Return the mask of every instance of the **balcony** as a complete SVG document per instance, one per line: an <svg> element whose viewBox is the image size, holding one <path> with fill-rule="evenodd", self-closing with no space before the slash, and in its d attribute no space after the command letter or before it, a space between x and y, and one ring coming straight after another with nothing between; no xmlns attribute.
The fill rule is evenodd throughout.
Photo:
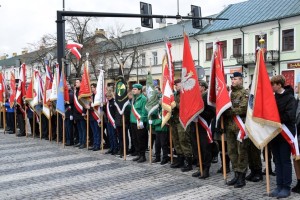
<svg viewBox="0 0 300 200"><path fill-rule="evenodd" d="M246 53L248 54L244 54L244 60L243 58L243 54L236 55L232 55L231 58L235 58L238 64L244 65L249 64L255 64L256 62L256 53ZM279 61L279 51L277 50L270 50L265 52L264 57L266 63L272 63L270 64L274 65L276 64L274 63Z"/></svg>
<svg viewBox="0 0 300 200"><path fill-rule="evenodd" d="M114 68L116 69L108 69L106 74L105 78L111 79L115 79L113 80L117 79L118 75L119 77L119 68ZM129 70L128 68L124 68L124 73L125 79L128 78L128 74Z"/></svg>

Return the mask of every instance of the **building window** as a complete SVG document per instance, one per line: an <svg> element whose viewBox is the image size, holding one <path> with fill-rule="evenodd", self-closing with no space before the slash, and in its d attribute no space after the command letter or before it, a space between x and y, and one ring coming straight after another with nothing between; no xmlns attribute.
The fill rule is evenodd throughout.
<svg viewBox="0 0 300 200"><path fill-rule="evenodd" d="M221 45L222 49L223 58L227 58L227 41L225 40L226 41L221 41L219 42L223 45Z"/></svg>
<svg viewBox="0 0 300 200"><path fill-rule="evenodd" d="M152 52L153 60L153 65L157 65L158 63L157 52Z"/></svg>
<svg viewBox="0 0 300 200"><path fill-rule="evenodd" d="M242 53L242 39L240 38L236 38L238 39L233 39L233 57L241 57Z"/></svg>
<svg viewBox="0 0 300 200"><path fill-rule="evenodd" d="M256 35L255 38L255 53L257 49L257 48L261 46L259 42L260 38L261 40L261 35ZM267 34L264 34L263 37L264 41L265 39L264 48L267 49Z"/></svg>
<svg viewBox="0 0 300 200"><path fill-rule="evenodd" d="M146 66L146 57L145 53L141 53L143 54L140 54L141 58L141 64L142 66Z"/></svg>
<svg viewBox="0 0 300 200"><path fill-rule="evenodd" d="M114 67L114 59L112 58L110 58L110 64L112 70Z"/></svg>
<svg viewBox="0 0 300 200"><path fill-rule="evenodd" d="M206 61L210 61L212 57L213 51L213 43L212 42L210 43L206 43Z"/></svg>
<svg viewBox="0 0 300 200"><path fill-rule="evenodd" d="M289 29L287 30L283 30L282 33L282 51L287 51L294 50L294 29Z"/></svg>

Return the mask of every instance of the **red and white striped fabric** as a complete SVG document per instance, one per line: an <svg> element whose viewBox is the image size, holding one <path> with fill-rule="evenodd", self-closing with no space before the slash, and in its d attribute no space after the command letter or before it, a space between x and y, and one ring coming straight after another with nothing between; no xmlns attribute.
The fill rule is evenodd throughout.
<svg viewBox="0 0 300 200"><path fill-rule="evenodd" d="M110 112L109 107L109 101L107 100L106 108L107 110L107 116L110 122L113 126L115 128L116 128L115 121Z"/></svg>
<svg viewBox="0 0 300 200"><path fill-rule="evenodd" d="M76 95L76 90L74 93L74 104L77 111L81 114L82 114L83 110L83 108L79 102Z"/></svg>
<svg viewBox="0 0 300 200"><path fill-rule="evenodd" d="M299 149L297 135L297 132L295 138L293 135L290 131L285 124L282 124L282 129L281 134L288 143L289 144L291 148L291 152L294 158L298 160L299 159L300 159Z"/></svg>
<svg viewBox="0 0 300 200"><path fill-rule="evenodd" d="M136 110L134 106L134 102L132 100L132 111L134 115L137 120L137 124L141 123L140 122L141 115L140 117L140 115Z"/></svg>
<svg viewBox="0 0 300 200"><path fill-rule="evenodd" d="M212 143L213 142L211 129L208 125L205 119L200 116L198 116L198 123L200 123L202 127L206 130L207 134L207 136L209 143Z"/></svg>
<svg viewBox="0 0 300 200"><path fill-rule="evenodd" d="M80 49L84 46L83 45L69 40L68 42L67 40L66 48L69 49L74 48L74 47L78 49Z"/></svg>
<svg viewBox="0 0 300 200"><path fill-rule="evenodd" d="M245 125L239 115L235 115L233 118L236 124L240 130L237 137L237 140L241 142L245 139L247 138L246 129L245 130Z"/></svg>

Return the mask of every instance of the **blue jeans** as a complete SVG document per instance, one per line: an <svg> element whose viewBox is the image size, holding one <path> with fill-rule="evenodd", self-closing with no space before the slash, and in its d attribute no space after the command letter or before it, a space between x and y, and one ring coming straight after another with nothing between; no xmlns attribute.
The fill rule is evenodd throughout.
<svg viewBox="0 0 300 200"><path fill-rule="evenodd" d="M95 120L90 120L89 123L90 121L90 126L92 130L93 134L93 143L94 141L93 146L95 148L100 148L101 139L100 136L100 127L98 126L98 122Z"/></svg>
<svg viewBox="0 0 300 200"><path fill-rule="evenodd" d="M79 143L82 145L86 145L86 132L87 134L86 125L86 120L82 119L80 120L76 120L77 127L78 131L79 139Z"/></svg>
<svg viewBox="0 0 300 200"><path fill-rule="evenodd" d="M110 149L113 151L117 151L118 147L116 136L115 129L111 123L109 121L107 124L107 128L110 144Z"/></svg>
<svg viewBox="0 0 300 200"><path fill-rule="evenodd" d="M281 140L276 140L276 137L271 143L271 147L272 153L274 157L275 162L276 178L276 183L278 187L283 187L289 190L291 189L292 177L292 171L291 156L291 152L289 144L285 141Z"/></svg>

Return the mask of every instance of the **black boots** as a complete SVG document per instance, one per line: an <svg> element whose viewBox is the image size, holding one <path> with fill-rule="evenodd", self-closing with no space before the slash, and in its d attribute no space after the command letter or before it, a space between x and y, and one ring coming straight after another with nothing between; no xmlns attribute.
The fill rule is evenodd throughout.
<svg viewBox="0 0 300 200"><path fill-rule="evenodd" d="M234 188L241 188L245 186L246 184L245 177L246 173L244 173L238 172L238 178L235 184L234 183Z"/></svg>
<svg viewBox="0 0 300 200"><path fill-rule="evenodd" d="M300 179L298 179L297 184L296 186L291 189L291 191L296 193L300 193Z"/></svg>
<svg viewBox="0 0 300 200"><path fill-rule="evenodd" d="M239 175L239 173L237 172L235 172L234 177L233 179L227 182L227 185L230 186L235 185L238 179Z"/></svg>
<svg viewBox="0 0 300 200"><path fill-rule="evenodd" d="M245 179L248 181L254 182L258 182L262 180L263 180L262 171L260 170L251 170L251 172L248 176L247 175Z"/></svg>
<svg viewBox="0 0 300 200"><path fill-rule="evenodd" d="M169 166L172 168L179 168L183 166L184 164L184 157L182 155L178 155L177 160L176 158L176 162L175 162Z"/></svg>
<svg viewBox="0 0 300 200"><path fill-rule="evenodd" d="M199 177L199 179L205 179L209 177L209 167L204 167L202 176Z"/></svg>
<svg viewBox="0 0 300 200"><path fill-rule="evenodd" d="M145 153L142 153L139 159L139 160L136 161L139 163L141 163L146 161Z"/></svg>
<svg viewBox="0 0 300 200"><path fill-rule="evenodd" d="M181 169L182 172L186 172L192 170L193 169L192 166L192 157L185 157L184 164L184 165Z"/></svg>
<svg viewBox="0 0 300 200"><path fill-rule="evenodd" d="M138 153L137 157L136 157L131 161L138 161L141 157L142 156Z"/></svg>

